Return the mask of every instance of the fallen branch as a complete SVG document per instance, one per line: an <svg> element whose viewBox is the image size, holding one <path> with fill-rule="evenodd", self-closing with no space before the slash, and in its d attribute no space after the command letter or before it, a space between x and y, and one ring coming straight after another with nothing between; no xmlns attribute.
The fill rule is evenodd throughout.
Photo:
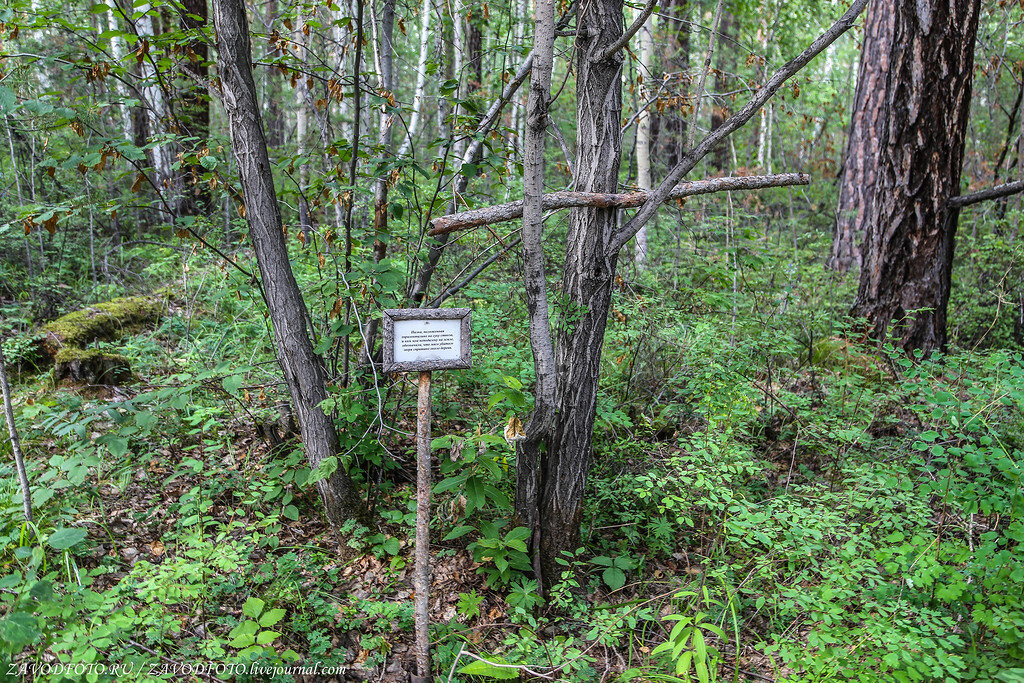
<svg viewBox="0 0 1024 683"><path fill-rule="evenodd" d="M665 199L675 199L730 190L748 190L797 185L809 185L810 175L799 173L762 176L728 177L688 182L677 185ZM431 220L432 229L426 234L432 236L442 235L457 231L521 218L523 213L523 200L447 215ZM649 194L646 190L626 193L555 192L543 195L542 204L544 210L553 210L577 207L619 208L635 208L641 206L647 201Z"/></svg>
<svg viewBox="0 0 1024 683"><path fill-rule="evenodd" d="M1024 180L1014 182L1000 185L984 190L966 195L951 198L948 203L949 208L959 208L979 203L983 201L1000 198L1019 193L1024 192Z"/></svg>

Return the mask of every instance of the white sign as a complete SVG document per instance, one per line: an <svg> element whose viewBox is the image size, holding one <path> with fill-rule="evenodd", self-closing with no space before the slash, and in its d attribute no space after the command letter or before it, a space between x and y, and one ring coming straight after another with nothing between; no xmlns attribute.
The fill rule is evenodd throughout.
<svg viewBox="0 0 1024 683"><path fill-rule="evenodd" d="M404 372L472 368L471 358L470 339L471 310L467 308L446 309L388 309L383 312L384 343L383 354L383 372Z"/></svg>
<svg viewBox="0 0 1024 683"><path fill-rule="evenodd" d="M462 321L457 318L447 320L395 320L394 325L394 362L411 362L456 360L462 357L461 340Z"/></svg>

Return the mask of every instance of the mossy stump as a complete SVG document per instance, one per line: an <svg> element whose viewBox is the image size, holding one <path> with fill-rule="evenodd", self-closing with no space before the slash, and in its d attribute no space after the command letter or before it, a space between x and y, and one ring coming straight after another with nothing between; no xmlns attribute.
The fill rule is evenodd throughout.
<svg viewBox="0 0 1024 683"><path fill-rule="evenodd" d="M54 360L54 380L60 382L65 380L90 384L120 384L130 379L132 375L129 360L122 355L85 348L90 344L100 341L114 341L158 322L164 307L160 298L153 295L121 298L90 306L66 315L45 325L39 332L39 351Z"/></svg>
<svg viewBox="0 0 1024 683"><path fill-rule="evenodd" d="M53 358L63 349L70 347L84 348L95 341L113 341L137 331L146 325L156 323L159 319L164 306L157 297L138 296L121 298L90 306L61 317L46 325L41 330L45 351Z"/></svg>
<svg viewBox="0 0 1024 683"><path fill-rule="evenodd" d="M54 378L57 383L64 381L80 382L92 385L97 384L116 385L130 380L132 375L129 360L122 355L106 353L97 349L85 350L74 347L65 347L55 356Z"/></svg>

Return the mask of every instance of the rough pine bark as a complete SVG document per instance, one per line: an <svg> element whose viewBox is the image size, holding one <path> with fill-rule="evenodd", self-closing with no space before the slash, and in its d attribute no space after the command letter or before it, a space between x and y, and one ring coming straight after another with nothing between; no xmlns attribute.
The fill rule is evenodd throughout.
<svg viewBox="0 0 1024 683"><path fill-rule="evenodd" d="M251 48L243 0L216 0L214 8L218 48L218 68L221 76L223 97L230 123L232 149L238 168L250 236L257 259L273 330L275 349L289 389L309 463L315 469L325 458L339 455L339 440L333 421L318 405L327 398L325 368L322 360L315 352L307 331L308 311L290 266L277 202L251 65ZM355 488L342 467L317 484L330 523L335 527L360 512L360 502Z"/></svg>
<svg viewBox="0 0 1024 683"><path fill-rule="evenodd" d="M946 310L949 297L955 232L960 209L947 201L959 195L965 136L971 99L974 49L979 17L979 0L900 0L895 4L893 33L883 112L883 132L878 159L875 193L864 239L859 289L852 313L867 318L878 339L885 339L888 325L895 324L893 336L905 349L938 350L946 345Z"/></svg>
<svg viewBox="0 0 1024 683"><path fill-rule="evenodd" d="M867 10L862 48L847 145L839 180L840 192L836 212L831 253L827 265L840 272L859 269L862 262L858 240L864 232L876 182L876 170L884 122L883 117L895 14L892 0L872 0Z"/></svg>

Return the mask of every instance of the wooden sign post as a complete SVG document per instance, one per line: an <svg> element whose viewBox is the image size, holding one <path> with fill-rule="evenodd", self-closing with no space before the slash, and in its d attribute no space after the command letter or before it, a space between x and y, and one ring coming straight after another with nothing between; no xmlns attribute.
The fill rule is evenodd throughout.
<svg viewBox="0 0 1024 683"><path fill-rule="evenodd" d="M470 308L449 309L387 309L383 314L384 372L419 372L417 415L417 513L415 547L414 582L415 600L414 609L417 673L412 683L427 683L430 679L428 600L429 596L429 532L431 488L431 411L430 385L432 370L471 368L470 329Z"/></svg>

